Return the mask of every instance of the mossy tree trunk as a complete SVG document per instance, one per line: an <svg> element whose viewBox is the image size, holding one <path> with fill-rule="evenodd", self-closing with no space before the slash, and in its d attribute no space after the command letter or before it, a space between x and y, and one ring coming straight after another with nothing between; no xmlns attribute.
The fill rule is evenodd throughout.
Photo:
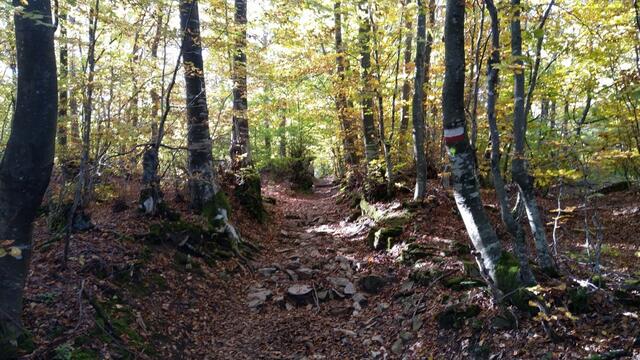
<svg viewBox="0 0 640 360"><path fill-rule="evenodd" d="M4 242L0 245L5 254L0 257L0 358L17 358L16 351L17 341L24 332L21 322L23 291L31 255L32 223L49 182L53 165L56 133L57 103L57 81L55 52L50 0L32 0L27 3L15 0L12 5L23 8L14 14L18 73L16 106L12 121L11 134L0 165L0 239Z"/></svg>

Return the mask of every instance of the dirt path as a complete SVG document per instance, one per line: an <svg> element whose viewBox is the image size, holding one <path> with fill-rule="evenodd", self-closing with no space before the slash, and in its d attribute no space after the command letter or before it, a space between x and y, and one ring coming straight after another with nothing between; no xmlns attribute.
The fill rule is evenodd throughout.
<svg viewBox="0 0 640 360"><path fill-rule="evenodd" d="M336 205L337 188L326 180L316 184L313 194L305 195L292 195L279 186L271 185L265 189L265 195L274 197L277 202L273 222L282 224L273 243L261 244L265 247L254 267L258 270L243 282L244 292L235 295L233 308L221 323L215 325L219 330L218 334L223 344L215 350L220 358L300 358L307 356L314 358L357 358L368 357L368 352L357 334L365 325L366 320L354 307L352 296L356 286L355 271L359 265L355 254L366 226L344 223L349 210ZM295 285L312 288L311 295L297 302L287 294L287 289ZM367 297L363 293L357 297Z"/></svg>

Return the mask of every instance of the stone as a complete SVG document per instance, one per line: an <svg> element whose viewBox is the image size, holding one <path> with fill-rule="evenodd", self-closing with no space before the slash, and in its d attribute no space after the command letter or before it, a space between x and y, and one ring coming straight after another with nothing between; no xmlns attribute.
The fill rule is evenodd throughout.
<svg viewBox="0 0 640 360"><path fill-rule="evenodd" d="M417 331L422 328L423 324L424 323L422 319L418 317L414 317L412 320L412 331Z"/></svg>
<svg viewBox="0 0 640 360"><path fill-rule="evenodd" d="M316 295L319 301L323 301L328 300L329 296L329 291L327 290L320 290L319 292L318 290Z"/></svg>
<svg viewBox="0 0 640 360"><path fill-rule="evenodd" d="M397 239L403 232L403 228L399 226L392 226L394 227L372 228L367 237L367 241L370 247L374 250L387 250L393 247L397 241Z"/></svg>
<svg viewBox="0 0 640 360"><path fill-rule="evenodd" d="M292 281L298 281L298 275L295 271L288 269L284 270Z"/></svg>
<svg viewBox="0 0 640 360"><path fill-rule="evenodd" d="M277 270L277 268L273 267L266 267L264 268L258 269L258 273L265 277L269 277L274 274Z"/></svg>
<svg viewBox="0 0 640 360"><path fill-rule="evenodd" d="M360 293L356 293L352 298L352 300L362 306L363 306L367 305L368 301L366 296L364 294Z"/></svg>
<svg viewBox="0 0 640 360"><path fill-rule="evenodd" d="M380 344L380 345L384 345L384 340L382 336L380 335L376 335L371 338L371 340L374 342L376 342Z"/></svg>
<svg viewBox="0 0 640 360"><path fill-rule="evenodd" d="M356 289L353 283L349 283L344 287L343 291L345 295L352 295L356 294Z"/></svg>
<svg viewBox="0 0 640 360"><path fill-rule="evenodd" d="M255 299L253 300L252 300L247 303L248 307L252 309L256 309L264 305L265 301L260 299Z"/></svg>
<svg viewBox="0 0 640 360"><path fill-rule="evenodd" d="M368 293L374 294L378 294L386 284L387 282L383 277L376 275L369 275L364 277L359 280L359 285L361 289Z"/></svg>
<svg viewBox="0 0 640 360"><path fill-rule="evenodd" d="M410 341L412 340L414 336L411 332L407 331L401 331L399 335L400 339L405 343Z"/></svg>
<svg viewBox="0 0 640 360"><path fill-rule="evenodd" d="M287 290L287 297L291 300L297 305L305 305L314 303L313 294L313 288L305 284L297 284L290 286Z"/></svg>
<svg viewBox="0 0 640 360"><path fill-rule="evenodd" d="M381 312L389 308L391 306L388 303L382 302L378 304L376 308L378 312Z"/></svg>
<svg viewBox="0 0 640 360"><path fill-rule="evenodd" d="M396 298L409 296L413 294L414 292L414 285L415 285L414 281L409 280L402 284L399 290L394 296Z"/></svg>
<svg viewBox="0 0 640 360"><path fill-rule="evenodd" d="M467 306L460 304L448 306L441 312L437 314L436 318L438 323L441 328L446 329L459 329L463 326L467 319L473 318L479 314L481 310L479 306L475 305L469 305Z"/></svg>
<svg viewBox="0 0 640 360"><path fill-rule="evenodd" d="M303 267L301 267L295 271L299 278L300 279L310 279L315 275L315 271L309 268Z"/></svg>
<svg viewBox="0 0 640 360"><path fill-rule="evenodd" d="M391 350L394 354L398 355L402 354L402 353L404 349L404 345L402 339L398 338L393 344L391 348Z"/></svg>
<svg viewBox="0 0 640 360"><path fill-rule="evenodd" d="M301 266L300 262L297 260L290 262L285 265L285 268L291 270L296 270L300 268Z"/></svg>
<svg viewBox="0 0 640 360"><path fill-rule="evenodd" d="M259 299L263 301L263 302L270 298L272 296L272 292L270 290L264 289L260 289L249 293L247 296L247 300L250 301L257 299Z"/></svg>

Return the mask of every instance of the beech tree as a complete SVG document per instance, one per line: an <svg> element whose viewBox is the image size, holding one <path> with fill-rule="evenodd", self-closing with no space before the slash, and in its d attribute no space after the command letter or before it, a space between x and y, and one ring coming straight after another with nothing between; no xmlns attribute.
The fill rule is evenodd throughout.
<svg viewBox="0 0 640 360"><path fill-rule="evenodd" d="M465 60L464 44L464 2L459 0L447 0L445 22L445 73L442 96L444 139L447 149L452 169L453 190L457 206L466 227L469 236L479 255L479 263L482 269L500 290L508 290L513 284L512 279L506 279L503 268L508 255L504 253L502 246L484 210L474 170L474 154L467 137L464 107Z"/></svg>
<svg viewBox="0 0 640 360"><path fill-rule="evenodd" d="M371 27L368 2L363 0L359 0L358 7L360 16L358 37L360 52L361 74L361 89L360 94L361 100L363 132L365 159L368 163L379 158L379 142L376 136L373 108L374 104L373 77L371 73L371 50L370 46L371 34Z"/></svg>
<svg viewBox="0 0 640 360"><path fill-rule="evenodd" d="M251 157L249 133L249 127L247 111L248 106L247 99L247 61L246 52L247 0L235 0L235 26L234 30L235 46L233 60L233 105L232 136L230 153L233 166L237 168L248 167L251 163Z"/></svg>
<svg viewBox="0 0 640 360"><path fill-rule="evenodd" d="M542 268L551 273L555 273L555 265L548 248L544 227L534 194L533 181L526 168L525 149L527 121L525 110L525 91L524 68L522 57L522 41L520 15L520 0L510 0L514 13L511 23L511 54L514 61L514 117L513 128L514 150L512 162L512 177L518 186L520 195L524 204L531 229L534 236L538 262Z"/></svg>
<svg viewBox="0 0 640 360"><path fill-rule="evenodd" d="M16 358L16 347L24 331L21 320L23 290L32 253L32 223L49 182L53 164L56 132L57 104L57 85L56 62L53 38L54 28L52 24L50 0L34 0L26 2L16 0L14 14L18 76L17 94L11 134L0 165L0 358Z"/></svg>
<svg viewBox="0 0 640 360"><path fill-rule="evenodd" d="M414 200L422 199L425 195L427 179L427 167L424 141L425 140L424 99L425 66L426 52L426 17L427 11L423 0L418 0L418 13L416 45L417 46L415 63L416 65L413 101L412 105L413 119L414 155L416 163L416 182L414 194Z"/></svg>
<svg viewBox="0 0 640 360"><path fill-rule="evenodd" d="M337 76L336 89L337 87L336 104L337 114L342 128L343 146L345 161L349 166L355 166L358 162L358 158L356 148L355 130L352 123L350 104L347 93L347 85L345 77L345 73L347 65L347 61L345 55L345 46L343 42L342 31L342 17L341 2L337 0L334 4L334 15L336 59L336 68Z"/></svg>
<svg viewBox="0 0 640 360"><path fill-rule="evenodd" d="M485 0L486 6L491 19L491 51L487 65L487 118L490 128L491 150L490 159L491 173L502 220L514 241L514 251L519 261L522 279L525 284L531 284L535 283L535 279L531 271L529 264L528 251L525 242L525 235L522 227L518 221L516 221L510 210L504 180L500 168L500 136L496 116L496 104L498 97L499 65L500 65L500 37L498 13L493 0Z"/></svg>

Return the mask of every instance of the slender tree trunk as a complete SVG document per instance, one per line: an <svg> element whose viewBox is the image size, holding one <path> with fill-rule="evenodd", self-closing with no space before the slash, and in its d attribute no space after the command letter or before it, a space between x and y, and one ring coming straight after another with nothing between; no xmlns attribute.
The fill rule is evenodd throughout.
<svg viewBox="0 0 640 360"><path fill-rule="evenodd" d="M357 154L356 148L355 131L352 121L347 92L347 85L345 77L346 62L345 53L345 48L342 37L342 21L341 2L337 0L334 4L335 34L336 60L338 82L337 83L337 91L336 106L340 123L342 127L343 144L345 161L348 166L356 166L359 160Z"/></svg>
<svg viewBox="0 0 640 360"><path fill-rule="evenodd" d="M279 133L279 157L284 159L287 155L287 150L286 152L287 147L286 126L287 121L286 116L283 115L280 122L278 131Z"/></svg>
<svg viewBox="0 0 640 360"><path fill-rule="evenodd" d="M445 74L442 99L444 138L447 147L452 168L452 174L454 197L470 238L481 259L480 263L484 271L499 289L505 291L508 281L502 278L500 263L503 253L502 247L495 232L486 215L481 200L478 185L474 173L473 152L466 134L464 103L465 60L464 45L464 2L459 0L447 0L445 23Z"/></svg>
<svg viewBox="0 0 640 360"><path fill-rule="evenodd" d="M426 47L427 38L426 37L426 9L423 0L418 0L418 18L416 44L417 42L416 58L415 62L416 66L416 75L414 85L414 92L412 108L413 110L413 127L414 149L414 155L416 162L416 182L414 194L414 200L422 199L425 195L427 180L427 167L425 149L425 136L424 95Z"/></svg>
<svg viewBox="0 0 640 360"><path fill-rule="evenodd" d="M249 166L252 163L251 156L248 117L247 111L248 107L247 100L246 40L247 12L247 0L235 0L235 52L233 60L233 112L232 135L230 153L233 168L241 168Z"/></svg>
<svg viewBox="0 0 640 360"><path fill-rule="evenodd" d="M410 115L410 109L411 83L409 75L411 71L413 36L413 23L409 20L405 22L405 27L407 34L404 40L404 66L403 71L405 78L402 88L402 104L400 128L400 141L407 144L409 143L406 139L407 135L406 135L408 128ZM406 150L406 147L402 150Z"/></svg>
<svg viewBox="0 0 640 360"><path fill-rule="evenodd" d="M514 94L515 98L514 109L514 126L513 130L514 148L512 163L512 178L517 183L526 210L532 232L534 236L539 266L550 273L556 273L555 265L549 251L543 222L536 201L533 186L533 180L527 171L525 157L526 127L527 123L525 110L524 75L524 67L522 59L522 43L520 13L520 0L510 0L515 11L511 23L511 53L514 60Z"/></svg>
<svg viewBox="0 0 640 360"><path fill-rule="evenodd" d="M377 85L375 88L375 92L378 103L378 136L383 153L386 169L387 191L387 195L392 196L394 180L393 177L393 166L391 158L391 142L393 135L393 125L395 118L392 122L392 127L389 139L386 138L385 130L384 101L381 88L382 84L382 74L379 44L377 37L377 26L373 15L374 11L369 2L369 17L372 28L372 36L374 48L373 54L376 67L376 75ZM399 52L398 54L398 61L396 71L398 71L399 61ZM392 107L393 117L395 113ZM394 103L395 101L395 93L394 95Z"/></svg>
<svg viewBox="0 0 640 360"><path fill-rule="evenodd" d="M9 253L0 259L0 358L17 358L16 346L24 332L21 320L23 290L32 253L32 224L50 179L55 150L57 103L57 79L53 32L52 21L50 0L24 2L15 0L12 5L22 7L22 11L16 11L14 16L18 74L16 106L12 121L11 134L0 164L0 239L8 240L0 246Z"/></svg>
<svg viewBox="0 0 640 360"><path fill-rule="evenodd" d="M535 53L535 58L532 70L530 77L529 87L527 93L525 105L525 118L529 116L530 111L533 98L533 94L535 90L537 82L539 69L541 62L541 54L543 45L544 37L544 27L547 20L550 14L551 10L555 3L555 0L551 0L548 5L536 30L536 37L537 37Z"/></svg>
<svg viewBox="0 0 640 360"><path fill-rule="evenodd" d="M496 194L500 208L500 213L502 221L514 240L514 251L519 261L521 279L524 284L531 285L535 283L535 279L532 273L529 265L528 252L525 241L525 234L521 225L515 220L510 211L503 177L500 168L500 136L497 124L496 113L496 104L498 97L498 90L500 55L500 25L497 10L494 4L493 0L485 0L486 5L491 19L491 53L488 60L487 73L487 116L490 129L491 147L491 170Z"/></svg>
<svg viewBox="0 0 640 360"><path fill-rule="evenodd" d="M361 101L365 155L367 163L377 159L379 155L378 140L375 134L375 125L373 109L374 108L373 91L373 78L371 74L371 57L370 48L371 26L368 14L368 3L364 0L360 0L358 6L360 14L359 25L359 34L358 38L360 47L362 79L361 90Z"/></svg>
<svg viewBox="0 0 640 360"><path fill-rule="evenodd" d="M154 215L159 210L159 206L162 202L162 194L160 188L160 180L158 175L159 161L159 148L162 141L162 134L164 131L164 122L166 119L166 114L159 120L158 116L161 105L161 98L153 84L150 93L152 104L151 115L152 119L151 144L145 151L143 157L143 165L142 186L139 199L139 206L147 215ZM151 57L154 64L157 60L158 56L158 51L163 25L163 12L157 11L156 22L156 32L151 47ZM167 96L169 98L174 83L180 60L178 59ZM166 109L170 109L170 104L168 104Z"/></svg>
<svg viewBox="0 0 640 360"><path fill-rule="evenodd" d="M60 36L59 45L59 75L61 82L59 92L58 126L57 138L57 142L60 147L60 151L64 154L68 143L67 133L68 119L67 115L68 111L68 97L69 99L68 83L69 79L68 74L68 49L67 26L67 13L63 10L59 17Z"/></svg>

